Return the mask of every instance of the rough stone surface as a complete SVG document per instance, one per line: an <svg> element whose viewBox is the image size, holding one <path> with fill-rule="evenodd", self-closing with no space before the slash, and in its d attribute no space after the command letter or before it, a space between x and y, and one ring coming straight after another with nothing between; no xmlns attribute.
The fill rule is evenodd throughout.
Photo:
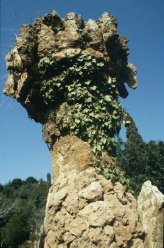
<svg viewBox="0 0 164 248"><path fill-rule="evenodd" d="M79 197L86 199L89 201L92 201L102 199L103 190L99 182L92 182L89 186L79 192Z"/></svg>
<svg viewBox="0 0 164 248"><path fill-rule="evenodd" d="M76 62L86 57L91 61L92 69L87 69L81 78L82 68L78 73L78 79L83 82L90 75L92 84L95 80L98 86L113 95L113 85L117 93L113 100L117 102L119 96L124 97L128 95L125 84L134 89L137 87L136 80L136 67L128 62L129 51L127 45L128 39L117 34L117 19L106 12L97 21L91 20L84 22L82 18L74 13L69 13L63 19L55 12L38 19L31 25L24 25L21 29L20 35L16 40L16 45L6 57L6 62L9 73L4 92L8 96L13 97L23 105L32 119L43 124L43 138L49 146L52 153L53 167L53 183L49 192L47 203L43 237L39 247L52 248L78 248L93 247L104 248L108 247L115 248L119 247L146 248L162 248L163 238L162 234L163 222L163 196L148 182L143 188L138 201L138 215L136 199L126 191L120 183L113 184L110 180L106 180L95 167L95 159L88 144L73 136L64 136L71 133L72 124L67 113L75 113L73 99L68 98L70 82L72 81L72 66L81 64ZM98 102L95 90L94 95L87 91L88 96ZM98 69L92 71L94 63L99 64ZM86 68L90 68L90 62L85 62L83 66L87 64ZM118 133L119 129L117 124L113 129ZM112 165L108 156L108 165ZM112 100L106 95L108 101ZM69 122L69 127L64 125ZM74 72L79 68L73 68ZM67 88L64 82L68 83ZM79 93L75 96L79 98ZM77 77L75 72L74 79ZM146 241L144 239L146 232ZM102 65L103 69L99 70Z"/></svg>
<svg viewBox="0 0 164 248"><path fill-rule="evenodd" d="M109 180L105 179L94 166L94 157L88 144L73 136L67 136L62 138L54 145L52 154L53 158L53 166L57 169L57 175L55 177L56 169L54 171L54 182L50 189L47 202L45 219L44 224L44 238L42 247L46 248L63 247L69 247L73 248L77 247L81 248L88 247L98 248L115 247L128 247L139 248L144 247L143 245L144 233L143 233L137 212L137 203L134 197L130 193L126 192L123 186L119 183L114 184Z"/></svg>
<svg viewBox="0 0 164 248"><path fill-rule="evenodd" d="M24 25L21 29L20 35L16 38L16 45L6 57L6 62L9 75L5 88L4 93L18 100L26 109L30 117L44 125L44 140L50 144L54 143L61 134L60 129L57 125L56 114L57 110L61 107L61 102L48 104L45 100L46 96L44 90L47 85L48 80L53 81L56 76L61 83L66 73L79 56L88 55L98 63L100 62L104 64L104 69L99 80L102 85L110 85L109 81L113 80L117 82L116 87L120 96L125 97L128 95L125 85L126 82L132 88L136 88L136 70L135 66L129 63L127 58L129 53L128 48L126 44L128 40L117 33L117 23L116 18L106 12L96 21L91 19L85 21L79 16L72 12L66 15L65 18L61 18L55 11L54 13L47 14L42 18L37 18L32 25ZM61 95L61 100L67 97L60 92L56 92ZM52 114L55 116L51 119Z"/></svg>
<svg viewBox="0 0 164 248"><path fill-rule="evenodd" d="M70 175L70 171L79 170L79 171L84 170L89 167L94 165L95 159L90 149L90 148L89 144L84 142L82 143L80 139L76 138L73 136L68 136L69 142L67 142L67 138L62 138L54 144L52 151L53 171L53 178L55 179L59 174L65 176Z"/></svg>
<svg viewBox="0 0 164 248"><path fill-rule="evenodd" d="M150 181L146 181L143 185L140 193L138 199L138 208L143 227L143 229L146 235L145 243L145 247L156 248L163 248L164 240L164 195L156 188L158 187L152 186L152 185Z"/></svg>

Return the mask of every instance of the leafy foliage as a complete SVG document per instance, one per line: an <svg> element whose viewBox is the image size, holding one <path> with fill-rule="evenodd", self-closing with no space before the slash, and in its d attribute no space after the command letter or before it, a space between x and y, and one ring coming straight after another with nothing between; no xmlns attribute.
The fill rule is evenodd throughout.
<svg viewBox="0 0 164 248"><path fill-rule="evenodd" d="M151 141L146 144L146 149L148 158L146 175L153 184L157 186L162 193L164 193L164 142L162 141L157 141L159 142L153 141Z"/></svg>
<svg viewBox="0 0 164 248"><path fill-rule="evenodd" d="M160 191L164 193L164 187L163 183L164 179L164 142L160 141L158 142L152 141L148 142L144 142L141 136L138 132L138 130L133 119L128 114L128 124L126 130L126 140L124 144L120 139L118 143L117 154L117 163L124 169L126 178L130 179L129 180L129 185L135 193L136 195L140 192L142 184L147 180L150 180L154 185L158 187Z"/></svg>
<svg viewBox="0 0 164 248"><path fill-rule="evenodd" d="M56 140L61 136L69 134L75 135L90 144L97 159L97 164L102 169L104 165L100 165L101 159L106 153L109 156L115 156L116 152L116 145L115 138L118 134L123 120L124 110L119 101L119 96L123 97L127 97L128 93L124 84L127 83L132 89L136 88L136 67L128 62L128 58L129 50L126 44L128 40L117 33L117 22L115 18L107 13L105 13L96 21L90 21L86 22L79 16L74 13L70 13L62 20L55 12L38 19L31 25L26 25L22 27L20 35L16 40L16 47L7 55L6 60L10 80L7 81L4 93L15 98L24 106L28 113L29 117L43 125L44 140L52 147ZM110 169L106 168L109 173L104 173L110 175Z"/></svg>
<svg viewBox="0 0 164 248"><path fill-rule="evenodd" d="M15 178L17 179L13 179L11 183L11 185L14 189L18 189L22 184L22 180L19 178Z"/></svg>
<svg viewBox="0 0 164 248"><path fill-rule="evenodd" d="M103 158L99 159L96 160L97 166L98 167L101 169L102 173L106 178L107 179L109 179L114 183L119 181L127 190L131 190L130 185L130 181L127 176L126 176L124 171L120 164L118 163L117 158L112 158L106 157L106 160L104 156Z"/></svg>
<svg viewBox="0 0 164 248"><path fill-rule="evenodd" d="M45 103L49 105L64 103L59 108L57 115L58 121L60 118L60 129L61 133L67 133L76 135L85 141L89 142L95 154L99 157L104 150L111 155L115 155L115 140L114 138L119 132L123 118L124 111L118 100L119 95L118 90L118 86L115 78L110 78L107 82L102 75L102 70L105 71L105 64L101 60L85 54L81 54L75 59L70 62L70 64L65 64L57 69L50 58L44 58L39 64L40 72L45 80L41 89L41 94ZM51 68L51 76L54 70L54 76L49 79L49 74ZM69 108L69 111L62 111L63 108ZM56 74L58 70L59 75Z"/></svg>
<svg viewBox="0 0 164 248"><path fill-rule="evenodd" d="M93 151L97 159L97 166L101 169L103 174L108 178L115 180L122 178L122 173L120 168L113 168L108 165L103 164L102 159L103 155L116 156L116 144L115 137L119 133L124 116L124 110L122 106L119 102L119 91L118 93L119 84L115 78L108 77L108 81L104 76L106 71L109 69L103 60L86 54L82 53L68 63L62 63L56 67L54 60L50 57L46 57L40 60L39 65L40 74L43 79L43 83L40 90L43 100L47 106L59 106L53 119L58 127L61 135L72 134L77 136L90 144Z"/></svg>
<svg viewBox="0 0 164 248"><path fill-rule="evenodd" d="M37 181L34 177L29 177L24 181L20 179L15 179L2 187L0 194L0 241L1 247L16 248L27 240L31 240L31 241L39 239L41 233L40 228L43 222L45 206L46 202L47 195L50 184L50 182L41 180ZM48 178L51 176L49 174Z"/></svg>
<svg viewBox="0 0 164 248"><path fill-rule="evenodd" d="M30 223L28 223L28 220L31 218L29 217L31 214L31 210L30 206L23 201L19 201L17 202L13 213L6 224L2 231L3 242L7 245L7 247L17 248L19 244L21 244L24 242L29 238L30 234Z"/></svg>

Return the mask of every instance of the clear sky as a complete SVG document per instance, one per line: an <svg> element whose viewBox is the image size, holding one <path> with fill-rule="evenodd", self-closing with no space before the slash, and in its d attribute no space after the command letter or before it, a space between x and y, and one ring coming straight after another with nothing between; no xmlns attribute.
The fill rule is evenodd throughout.
<svg viewBox="0 0 164 248"><path fill-rule="evenodd" d="M46 174L51 171L51 158L48 150L42 139L42 126L27 118L27 114L23 107L13 100L4 96L2 92L7 75L4 58L14 45L15 38L19 33L19 29L23 23L32 23L36 17L40 17L46 13L56 10L62 18L69 12L73 11L81 15L85 20L90 19L98 19L103 12L108 12L117 17L118 21L118 33L129 38L129 47L131 51L129 61L135 64L138 70L138 89L134 91L128 89L129 93L128 98L122 100L122 102L134 119L141 135L145 141L154 140L164 140L164 13L164 0L0 0L1 6L1 17L0 30L1 34L0 63L0 157L0 183L5 183L17 177L24 179L29 176L33 176L37 178L46 178Z"/></svg>

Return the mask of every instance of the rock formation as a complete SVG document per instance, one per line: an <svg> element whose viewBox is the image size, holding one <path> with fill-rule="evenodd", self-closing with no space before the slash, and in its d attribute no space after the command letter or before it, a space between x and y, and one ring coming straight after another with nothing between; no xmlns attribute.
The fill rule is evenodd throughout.
<svg viewBox="0 0 164 248"><path fill-rule="evenodd" d="M126 97L128 93L125 86L126 83L132 88L136 88L136 69L133 64L128 63L128 55L129 51L126 45L128 39L117 34L117 23L116 18L106 13L96 21L90 19L86 22L79 16L74 13L67 14L62 20L57 13L53 12L52 14L46 14L42 19L36 19L32 25L24 25L21 29L20 35L16 40L16 45L6 57L6 63L9 71L9 75L4 92L8 96L16 98L25 108L32 119L43 124L43 134L45 142L52 146L58 138L67 134L73 134L90 143L94 151L98 153L105 150L112 155L114 151L113 140L115 135L119 133L121 125L123 120L124 110L119 102L119 96Z"/></svg>
<svg viewBox="0 0 164 248"><path fill-rule="evenodd" d="M68 247L73 248L77 247L81 248L90 247L88 248L127 247L139 248L144 247L144 233L142 229L137 210L137 202L131 193L126 192L123 186L118 182L114 184L109 180L106 179L95 166L95 158L88 143L82 141L74 136L65 136L56 143L53 150L53 157L54 161L53 166L54 170L58 169L58 176L51 187L49 193L47 201L45 221L44 224L44 236L41 247L50 248L64 248Z"/></svg>
<svg viewBox="0 0 164 248"><path fill-rule="evenodd" d="M143 229L146 235L145 243L145 247L156 248L163 248L164 242L164 195L156 188L158 187L152 186L152 185L150 181L146 181L143 185L140 193L138 199L138 210L140 218L142 222Z"/></svg>
<svg viewBox="0 0 164 248"><path fill-rule="evenodd" d="M147 227L148 219L155 213L159 217L161 213L160 208L156 208L148 213L144 214L144 193L139 196L139 215L137 208L137 203L132 194L128 193L119 182L113 183L105 178L97 167L104 168L108 172L112 170L112 159L108 156L113 156L115 152L115 135L119 133L124 117L124 110L119 101L119 96L124 97L128 95L125 84L134 89L137 87L136 80L136 67L128 62L128 55L129 51L126 45L128 39L117 34L117 22L115 17L105 13L96 21L90 19L86 22L74 13L67 14L62 20L57 13L53 12L35 20L32 25L23 25L20 35L16 40L16 45L6 57L6 62L9 73L4 92L8 96L12 97L22 104L31 118L43 125L43 138L49 145L53 160L53 183L48 196L43 236L39 246L44 248L89 247L112 247L155 248L154 244L153 223L157 223L152 217L151 228ZM161 235L156 235L162 241ZM150 202L153 206L153 198ZM160 228L162 224L156 225Z"/></svg>

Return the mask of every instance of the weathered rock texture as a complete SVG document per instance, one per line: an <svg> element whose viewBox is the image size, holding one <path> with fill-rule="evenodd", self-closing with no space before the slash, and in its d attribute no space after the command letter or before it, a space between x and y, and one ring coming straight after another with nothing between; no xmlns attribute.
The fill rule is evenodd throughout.
<svg viewBox="0 0 164 248"><path fill-rule="evenodd" d="M143 184L142 189L139 195L138 200L138 209L141 220L142 221L143 229L146 235L145 243L145 247L156 248L163 248L164 244L164 195L156 188L158 187L152 186L152 185L150 181L148 181Z"/></svg>
<svg viewBox="0 0 164 248"><path fill-rule="evenodd" d="M96 21L90 19L86 22L74 13L70 13L62 20L56 12L54 12L36 20L33 25L24 25L21 29L21 34L16 40L16 45L6 57L7 68L9 73L4 92L8 96L13 97L23 105L32 119L43 124L43 135L45 142L49 143L53 159L53 178L54 182L50 190L48 197L44 227L44 235L40 246L47 248L77 247L81 248L108 247L115 248L119 247L148 248L153 248L161 244L162 237L159 230L162 226L160 207L154 207L154 198L144 200L144 192L140 195L139 202L140 216L143 222L142 230L137 209L137 202L131 194L126 192L121 183L113 183L105 179L95 167L95 158L91 151L89 143L97 157L103 159L103 153L113 155L114 136L119 133L123 118L124 111L119 101L119 96L124 97L128 95L125 84L132 88L136 88L136 69L133 64L128 64L128 55L129 51L126 45L128 40L117 33L117 22L115 17L105 13ZM152 207L149 213L145 207L147 203ZM144 230L147 235L146 243L144 247ZM73 134L79 136L83 141L74 136L67 136ZM108 159L106 166L110 166L110 159ZM154 240L156 236L159 241Z"/></svg>
<svg viewBox="0 0 164 248"><path fill-rule="evenodd" d="M77 247L81 248L90 247L97 247L101 248L110 247L131 247L139 248L144 247L144 232L143 232L137 211L137 203L134 197L130 193L126 192L123 186L119 183L112 184L111 180L106 180L94 166L94 157L88 144L73 136L67 136L60 139L55 145L53 151L53 157L54 161L53 168L58 170L58 176L51 187L49 192L46 209L46 213L44 225L44 246L41 247L49 248L68 247L73 248Z"/></svg>
<svg viewBox="0 0 164 248"><path fill-rule="evenodd" d="M128 94L125 85L126 82L131 88L136 88L136 69L133 64L128 63L128 55L129 51L126 45L128 39L117 34L117 23L116 18L106 13L96 21L90 19L86 22L79 16L74 13L67 14L63 20L55 11L54 13L45 15L43 18L36 19L33 25L24 25L21 29L20 35L16 40L16 45L6 57L6 63L9 71L9 75L4 92L8 96L16 98L26 109L30 117L44 125L43 132L44 140L51 145L55 142L58 137L70 133L72 129L76 132L75 124L82 123L79 119L75 122L74 118L80 112L86 117L90 114L90 120L86 120L87 118L77 117L87 121L84 129L89 128L91 119L95 124L100 120L105 123L108 135L112 137L119 132L122 121L121 108L117 103L119 95L125 98ZM110 118L105 119L106 114L96 113L95 106L101 100L105 105L106 113L110 112ZM89 107L86 111L86 105L92 105L93 111L89 112ZM90 139L83 134L85 142ZM69 120L70 116L68 114L72 113L73 119ZM103 138L102 145L103 147L106 141ZM91 84L89 91L86 88ZM79 111L75 105L81 108ZM106 147L111 146L106 143ZM88 102L84 103L87 98ZM101 111L104 106L102 104Z"/></svg>

